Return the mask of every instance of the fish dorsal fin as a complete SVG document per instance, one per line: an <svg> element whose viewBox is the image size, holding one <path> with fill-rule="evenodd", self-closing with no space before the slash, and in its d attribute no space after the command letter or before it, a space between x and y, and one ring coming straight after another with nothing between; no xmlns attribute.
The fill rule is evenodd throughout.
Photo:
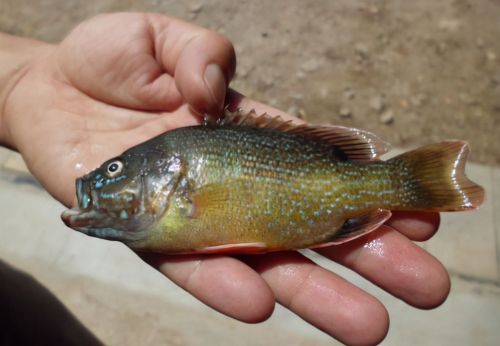
<svg viewBox="0 0 500 346"><path fill-rule="evenodd" d="M318 248L341 244L353 240L366 234L380 227L385 221L389 219L392 214L389 210L382 209L378 209L356 217L348 219L337 233L330 239L326 242L310 247L313 248Z"/></svg>
<svg viewBox="0 0 500 346"><path fill-rule="evenodd" d="M339 126L327 126L303 124L296 124L289 120L285 120L279 116L271 116L266 113L258 116L254 109L247 113L240 110L233 112L226 110L224 116L216 123L221 126L241 126L270 129L282 132L299 135L309 139L319 141L335 148L336 153L340 160L372 161L388 151L389 145L372 133L358 129Z"/></svg>

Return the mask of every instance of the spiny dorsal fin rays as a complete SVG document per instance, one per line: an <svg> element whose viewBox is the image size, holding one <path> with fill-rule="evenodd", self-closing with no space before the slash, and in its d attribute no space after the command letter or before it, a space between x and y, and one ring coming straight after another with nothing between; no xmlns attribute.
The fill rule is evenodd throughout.
<svg viewBox="0 0 500 346"><path fill-rule="evenodd" d="M237 126L244 126L270 129L283 132L300 135L306 138L321 141L336 148L346 159L361 161L371 161L376 160L382 155L388 151L389 145L372 133L358 129L339 126L326 126L302 124L295 124L290 120L285 120L280 116L271 116L266 113L259 115L253 109L249 112L243 112L239 110L232 112L226 109L223 117L218 120L217 125L224 126L232 125Z"/></svg>

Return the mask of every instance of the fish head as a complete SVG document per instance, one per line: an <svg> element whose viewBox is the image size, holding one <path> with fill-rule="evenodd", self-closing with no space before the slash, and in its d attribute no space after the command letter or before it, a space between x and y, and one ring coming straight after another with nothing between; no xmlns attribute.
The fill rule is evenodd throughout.
<svg viewBox="0 0 500 346"><path fill-rule="evenodd" d="M174 191L178 177L182 167L180 160L175 157L164 158L159 154L144 154L132 152L127 152L122 155L109 160L104 163L98 168L84 176L76 179L76 194L78 202L78 207L64 211L61 217L66 225L88 235L100 238L130 243L147 238L149 232L151 228L167 209L169 197Z"/></svg>

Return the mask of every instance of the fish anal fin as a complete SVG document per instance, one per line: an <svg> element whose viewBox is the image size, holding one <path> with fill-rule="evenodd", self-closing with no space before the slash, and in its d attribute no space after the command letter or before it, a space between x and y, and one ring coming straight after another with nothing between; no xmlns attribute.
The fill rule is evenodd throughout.
<svg viewBox="0 0 500 346"><path fill-rule="evenodd" d="M268 248L265 243L259 242L251 242L249 243L239 243L219 245L215 246L211 246L200 249L194 250L193 253L208 254L241 254L262 253L267 252Z"/></svg>
<svg viewBox="0 0 500 346"><path fill-rule="evenodd" d="M223 118L219 119L218 126L242 126L273 130L293 134L299 135L307 139L321 142L334 148L334 152L339 159L344 160L369 161L377 160L380 156L388 151L389 145L372 133L358 129L339 126L327 126L303 124L298 124L291 121L293 120L285 120L280 116L272 116L265 113L258 116L254 109L249 112L244 112L240 110L233 112L226 110Z"/></svg>
<svg viewBox="0 0 500 346"><path fill-rule="evenodd" d="M359 216L355 218L351 218L345 221L344 225L341 228L332 238L326 242L312 246L311 248L318 248L341 244L358 238L378 228L386 221L390 218L392 214L389 210L382 209L378 209Z"/></svg>

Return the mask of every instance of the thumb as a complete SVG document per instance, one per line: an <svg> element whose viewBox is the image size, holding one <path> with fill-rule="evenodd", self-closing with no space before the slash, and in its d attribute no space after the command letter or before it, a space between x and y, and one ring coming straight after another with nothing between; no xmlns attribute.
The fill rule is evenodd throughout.
<svg viewBox="0 0 500 346"><path fill-rule="evenodd" d="M177 87L183 97L194 111L202 114L207 113L211 115L220 115L224 105L228 85L234 75L235 67L235 57L234 50L230 42L222 36L214 32L207 31L193 39L185 48L182 52L177 64L175 71L175 79Z"/></svg>
<svg viewBox="0 0 500 346"><path fill-rule="evenodd" d="M196 113L216 115L222 111L228 85L234 75L236 63L234 48L229 40L219 33L205 29L183 21L159 15L151 15L151 22L154 29L155 45L159 62L165 71L174 77L176 86L183 98Z"/></svg>

